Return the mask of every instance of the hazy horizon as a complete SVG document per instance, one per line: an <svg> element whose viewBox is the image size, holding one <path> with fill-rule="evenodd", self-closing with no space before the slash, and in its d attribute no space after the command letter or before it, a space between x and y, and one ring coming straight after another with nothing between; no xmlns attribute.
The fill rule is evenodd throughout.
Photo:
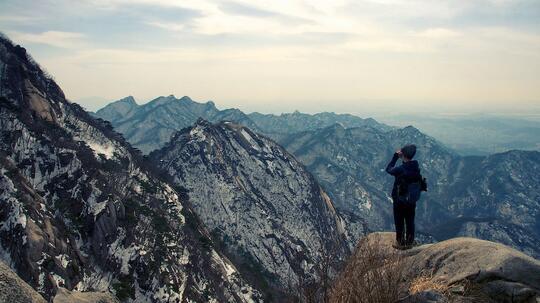
<svg viewBox="0 0 540 303"><path fill-rule="evenodd" d="M371 116L419 113L540 115L540 2L532 0L427 1L374 0L352 1L220 1L125 0L53 1L8 1L1 2L0 30L16 43L24 46L41 65L55 77L68 98L94 111L109 102L132 94L140 104L162 95L189 96L200 103L211 99L221 108L239 108L247 112L281 113L297 110L310 113L326 111Z"/></svg>

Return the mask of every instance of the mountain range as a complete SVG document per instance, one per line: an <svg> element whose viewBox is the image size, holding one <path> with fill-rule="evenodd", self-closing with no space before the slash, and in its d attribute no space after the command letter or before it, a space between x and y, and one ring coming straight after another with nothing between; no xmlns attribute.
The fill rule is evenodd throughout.
<svg viewBox="0 0 540 303"><path fill-rule="evenodd" d="M163 181L144 164L140 154L106 124L93 118L79 106L68 101L59 87L20 46L15 45L5 38L0 37L0 202L0 255L3 261L46 299L51 301L63 289L80 292L89 291L113 292L122 301L134 300L140 302L155 301L221 301L250 302L261 300L260 293L243 279L233 264L213 246L209 233L197 217L186 198L172 185Z"/></svg>
<svg viewBox="0 0 540 303"><path fill-rule="evenodd" d="M370 125L377 128L386 129L391 128L372 119L364 119L348 114L322 113L311 115L298 112L287 114L278 115L254 113L246 114L237 109L229 109L219 110L212 101L201 103L196 102L186 96L179 99L171 95L166 97L159 97L142 105L138 105L134 98L130 96L111 103L96 112L94 116L110 122L115 129L121 133L134 146L146 154L165 145L176 131L189 126L196 122L199 117L211 122L232 121L248 127L253 131L278 139L285 135L301 131L313 130L339 123L347 127Z"/></svg>
<svg viewBox="0 0 540 303"><path fill-rule="evenodd" d="M417 212L418 229L424 240L442 240L461 235L496 241L512 246L536 257L540 257L540 251L535 243L540 242L539 198L540 194L535 185L540 181L537 175L539 152L514 150L486 156L464 156L414 127L395 128L370 119L332 113L304 114L297 112L279 115L255 113L245 114L236 109L219 111L213 102L197 103L186 97L179 99L169 96L165 102L161 97L138 107L131 97L111 103L94 114L104 119L108 119L122 131L122 127L142 128L159 120L158 116L142 114L146 107L158 109L160 102L164 112L174 107L174 114L162 115L164 125L177 125L179 129L185 127L198 117L208 117L214 122L229 113L226 120L241 124L255 132L273 139L299 160L313 174L334 203L344 222L350 245L354 247L357 239L369 231L389 230L393 228L392 207L390 195L392 179L384 172L384 168L395 150L407 143L414 143L419 147L417 157L430 188L422 199ZM157 138L164 130L162 126L140 135L146 138ZM129 113L122 114L125 103L129 103ZM128 131L126 138L136 145ZM174 132L173 128L167 128L166 132Z"/></svg>
<svg viewBox="0 0 540 303"><path fill-rule="evenodd" d="M163 149L145 157L104 120L95 118L78 105L67 100L60 88L20 46L3 37L0 41L0 136L2 140L0 146L0 257L10 269L48 301L57 301L67 296L86 297L91 293L111 294L124 302L242 302L281 301L296 297L300 287L315 285L324 278L326 290L330 276L334 276L351 251L343 222L332 202L311 173L289 153L271 139L262 136L239 124L227 123L213 124L201 119L175 136ZM149 113L164 112L169 101L156 102ZM117 112L128 114L130 101L125 99ZM213 114L225 118L240 111L226 111Z"/></svg>

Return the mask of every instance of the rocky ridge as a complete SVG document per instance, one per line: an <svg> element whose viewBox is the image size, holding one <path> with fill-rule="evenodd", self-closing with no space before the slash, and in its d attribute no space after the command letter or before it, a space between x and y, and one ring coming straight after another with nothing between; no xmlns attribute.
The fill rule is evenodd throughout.
<svg viewBox="0 0 540 303"><path fill-rule="evenodd" d="M135 147L139 148L146 154L165 145L176 131L192 125L199 117L211 122L230 121L249 127L253 131L266 135L277 141L288 134L304 131L319 129L338 123L346 127L370 126L384 130L393 129L386 125L379 123L373 119L364 119L348 114L337 114L328 112L311 115L298 112L286 113L280 115L253 113L247 114L235 108L221 110L217 108L214 102L198 103L186 96L179 99L171 95L166 97L162 96L142 105L138 105L131 96L111 103L96 112L94 116L108 121Z"/></svg>
<svg viewBox="0 0 540 303"><path fill-rule="evenodd" d="M199 217L234 260L246 264L249 272L258 274L256 278L283 290L292 285L298 285L301 281L316 280L321 276L323 259L331 253L334 264L330 267L335 269L348 253L346 237L341 219L337 213L332 202L313 177L296 159L273 141L252 131L246 127L231 122L211 123L200 118L193 126L178 132L164 148L151 154L149 158L172 178L172 182L185 188Z"/></svg>
<svg viewBox="0 0 540 303"><path fill-rule="evenodd" d="M134 147L139 148L142 152L146 154L165 145L176 131L191 125L199 118L203 118L209 121L217 122L224 120L237 121L253 129L257 129L256 125L242 112L237 109L218 110L213 102L201 103L195 102L186 96L177 99L173 94L168 96L162 96L142 105L138 105L135 101L133 97L127 97L112 103L97 111L94 116L111 122L115 129L122 134Z"/></svg>

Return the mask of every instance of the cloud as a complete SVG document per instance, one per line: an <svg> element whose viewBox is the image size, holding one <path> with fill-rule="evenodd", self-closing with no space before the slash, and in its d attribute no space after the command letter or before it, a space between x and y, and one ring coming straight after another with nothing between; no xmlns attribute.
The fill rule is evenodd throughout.
<svg viewBox="0 0 540 303"><path fill-rule="evenodd" d="M186 29L186 25L181 23L167 22L151 21L147 21L146 24L159 28L164 29L170 31L182 31Z"/></svg>
<svg viewBox="0 0 540 303"><path fill-rule="evenodd" d="M4 15L0 15L0 21L3 22L23 23L33 22L36 21L34 17L26 16L20 16Z"/></svg>
<svg viewBox="0 0 540 303"><path fill-rule="evenodd" d="M281 14L268 10L263 9L253 6L237 2L229 1L225 1L218 6L224 12L229 14L238 15L257 17L276 17L281 16Z"/></svg>
<svg viewBox="0 0 540 303"><path fill-rule="evenodd" d="M12 39L18 43L39 44L43 44L56 47L63 48L82 48L85 44L85 37L83 34L75 32L51 31L45 31L47 32L38 33L8 32L8 34Z"/></svg>
<svg viewBox="0 0 540 303"><path fill-rule="evenodd" d="M416 33L417 37L422 37L440 39L457 37L462 35L460 32L453 30L445 28L430 28Z"/></svg>
<svg viewBox="0 0 540 303"><path fill-rule="evenodd" d="M118 12L124 14L130 14L141 18L147 20L155 20L171 22L186 22L204 15L204 13L198 9L180 6L168 7L154 6L149 4L143 3L138 4L128 4L118 7Z"/></svg>
<svg viewBox="0 0 540 303"><path fill-rule="evenodd" d="M294 16L287 14L281 13L277 11L269 9L265 9L260 7L249 4L242 3L233 1L224 1L219 6L220 10L227 14L234 15L249 17L260 18L273 18L277 19L282 22L297 24L308 23L314 23L311 20Z"/></svg>
<svg viewBox="0 0 540 303"><path fill-rule="evenodd" d="M540 98L540 2L536 0L319 0L182 0L42 0L0 0L0 25L16 43L29 44L28 49L36 55L76 95L93 95L96 86L107 95L138 93L147 96L166 93L189 94L194 91L209 98L236 100L271 100L283 97L307 100L317 98L357 100L364 98L424 100L478 99L487 100L518 99L531 100ZM58 49L36 46L31 44L52 45Z"/></svg>

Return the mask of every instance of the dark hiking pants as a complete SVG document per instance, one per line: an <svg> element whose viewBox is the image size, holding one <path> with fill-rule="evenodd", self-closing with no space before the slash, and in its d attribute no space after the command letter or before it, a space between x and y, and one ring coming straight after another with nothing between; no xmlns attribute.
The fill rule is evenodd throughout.
<svg viewBox="0 0 540 303"><path fill-rule="evenodd" d="M396 233L396 241L401 245L412 245L414 240L415 232L414 220L415 214L416 205L402 205L404 204L394 202L393 205L394 214L394 218Z"/></svg>

